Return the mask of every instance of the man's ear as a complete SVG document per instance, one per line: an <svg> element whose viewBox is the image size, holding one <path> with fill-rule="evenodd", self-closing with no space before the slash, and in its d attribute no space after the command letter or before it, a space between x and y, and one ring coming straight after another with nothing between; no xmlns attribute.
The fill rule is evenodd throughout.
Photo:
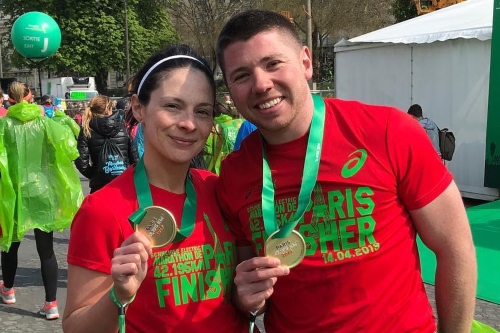
<svg viewBox="0 0 500 333"><path fill-rule="evenodd" d="M310 80L312 78L313 74L313 67L312 58L309 48L303 45L301 53L301 58L302 64L304 71L304 75L306 79L306 80Z"/></svg>

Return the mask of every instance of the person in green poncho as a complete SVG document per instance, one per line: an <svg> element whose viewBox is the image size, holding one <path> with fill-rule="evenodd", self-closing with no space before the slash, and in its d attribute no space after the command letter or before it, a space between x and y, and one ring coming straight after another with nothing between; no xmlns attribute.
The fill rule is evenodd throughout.
<svg viewBox="0 0 500 333"><path fill-rule="evenodd" d="M41 270L45 291L45 302L39 313L49 319L59 319L56 296L58 275L58 266L53 249L53 230L62 230L70 226L73 217L83 199L82 189L78 175L71 161L79 156L74 135L63 126L46 117L41 116L39 106L29 103L32 95L28 85L15 81L8 88L9 100L13 105L8 108L7 116L0 119L0 236L2 281L0 281L0 299L6 304L14 304L16 300L13 286L17 268L17 253L23 237L27 231L34 230L37 250L41 263Z"/></svg>
<svg viewBox="0 0 500 333"><path fill-rule="evenodd" d="M76 139L77 139L80 132L80 126L70 117L64 112L64 107L61 105L57 105L56 110L52 119L53 120L59 123L68 127L74 135Z"/></svg>

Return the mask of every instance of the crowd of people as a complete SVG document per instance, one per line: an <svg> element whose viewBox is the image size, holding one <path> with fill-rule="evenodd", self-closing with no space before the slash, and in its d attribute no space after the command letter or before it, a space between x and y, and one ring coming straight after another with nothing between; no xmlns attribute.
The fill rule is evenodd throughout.
<svg viewBox="0 0 500 333"><path fill-rule="evenodd" d="M384 107L312 95L308 83L314 72L310 50L302 44L295 26L286 17L268 10L247 10L228 19L217 40L217 60L230 95L225 104L246 118L234 151L216 161L218 176L196 163L208 146L218 114L214 66L187 45L173 45L152 55L131 79L130 102L120 111L107 96L96 96L86 105L68 105L66 112L75 106L81 116L79 131L70 130L42 115L48 112L28 103L30 92L16 84L8 88L12 105L0 120L0 136L2 281L0 287L3 303L15 304L14 279L17 263L17 249L25 232L34 228L47 297L40 313L48 319L58 318L56 293L57 265L52 249L52 231L72 226L68 250L67 300L62 323L64 332L259 332L254 323L256 316L263 313L266 332L441 332L470 333L474 312L477 275L475 250L463 202L453 179L419 122L423 114ZM422 279L416 236L437 255L436 290L437 315L435 319ZM43 182L26 183L19 169L28 158L37 160L34 175ZM91 193L81 202L81 188L74 185L76 174L71 161L90 182ZM9 149L21 143L20 129L33 138L33 151ZM54 153L62 168L55 176L48 172L46 151ZM15 114L22 108L30 111L28 120ZM58 183L74 186L56 193ZM51 177L65 178L53 184ZM237 129L227 135L237 138ZM40 146L53 144L50 151ZM140 137L141 147L134 139Z"/></svg>

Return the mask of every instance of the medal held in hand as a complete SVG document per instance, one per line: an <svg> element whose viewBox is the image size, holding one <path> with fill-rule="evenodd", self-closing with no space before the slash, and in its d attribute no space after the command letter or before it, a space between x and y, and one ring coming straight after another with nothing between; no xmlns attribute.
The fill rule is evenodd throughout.
<svg viewBox="0 0 500 333"><path fill-rule="evenodd" d="M297 231L293 230L291 234L287 237L283 238L272 238L278 231L269 236L265 243L265 255L278 258L280 261L282 266L286 266L290 268L296 267L303 260L305 256L306 246L305 242L302 236Z"/></svg>
<svg viewBox="0 0 500 333"><path fill-rule="evenodd" d="M314 110L309 132L309 135L304 162L303 175L298 197L298 207L292 219L282 224L280 229L275 212L275 192L271 169L267 157L263 138L261 136L262 144L263 166L263 183L261 199L263 220L266 233L270 235L265 243L265 255L278 258L283 266L291 268L295 267L301 263L305 256L306 250L306 245L304 239L300 233L294 230L305 212L311 199L311 195L317 179L320 161L323 138L325 117L325 107L323 99L320 96L312 95Z"/></svg>
<svg viewBox="0 0 500 333"><path fill-rule="evenodd" d="M150 241L153 248L163 247L173 242L178 231L174 216L171 212L160 206L151 206L145 208L146 213L140 222L134 225L134 229L144 234Z"/></svg>

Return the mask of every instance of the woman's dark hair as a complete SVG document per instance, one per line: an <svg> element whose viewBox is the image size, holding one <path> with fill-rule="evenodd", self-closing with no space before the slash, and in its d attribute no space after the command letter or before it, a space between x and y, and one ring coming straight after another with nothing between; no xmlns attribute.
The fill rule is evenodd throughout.
<svg viewBox="0 0 500 333"><path fill-rule="evenodd" d="M216 87L212 68L207 61L200 56L192 49L186 45L173 45L149 57L143 67L131 78L129 88L129 95L137 94L140 102L146 105L149 103L152 91L154 91L166 77L170 72L176 69L190 67L195 68L204 73L212 88L215 101ZM136 125L137 121L133 115L130 106L125 115L125 121L129 129ZM159 62L166 58L177 56L187 56L185 57L178 57L164 61L147 74L149 70Z"/></svg>

